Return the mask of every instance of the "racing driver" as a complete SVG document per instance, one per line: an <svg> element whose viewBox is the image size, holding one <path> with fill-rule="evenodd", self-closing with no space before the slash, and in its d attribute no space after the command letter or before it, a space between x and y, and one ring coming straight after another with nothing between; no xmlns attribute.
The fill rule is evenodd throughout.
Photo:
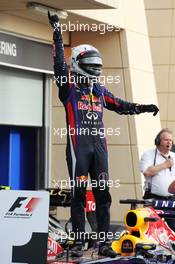
<svg viewBox="0 0 175 264"><path fill-rule="evenodd" d="M151 104L147 105L132 103L123 100L115 96L106 89L106 87L98 82L102 68L102 58L99 52L95 47L86 44L77 46L72 49L70 72L64 58L64 49L59 19L56 15L51 15L48 12L49 21L53 29L53 37L54 43L53 47L54 65L54 71L57 85L59 89L59 98L65 107L68 136L67 134L67 140L66 157L70 179L75 183L72 188L71 218L72 222L72 228L75 235L75 241L71 252L74 257L79 257L83 255L84 245L84 237L81 235L85 233L85 210L86 185L88 174L90 174L91 181L96 181L97 184L95 188L92 188L96 203L96 214L98 230L98 234L103 233L105 235L101 241L99 238L99 247L98 254L102 256L111 257L115 257L116 253L112 249L107 237L109 230L111 197L109 192L109 188L107 183L109 178L108 171L108 157L105 137L102 132L104 128L103 123L103 109L105 108L120 114L132 115L147 112L153 112L154 117L159 110L156 105ZM104 188L100 188L100 180L105 182Z"/></svg>

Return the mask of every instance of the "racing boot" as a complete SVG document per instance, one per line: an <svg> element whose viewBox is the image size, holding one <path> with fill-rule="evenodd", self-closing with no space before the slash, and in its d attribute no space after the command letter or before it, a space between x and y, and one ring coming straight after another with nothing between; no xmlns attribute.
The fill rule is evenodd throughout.
<svg viewBox="0 0 175 264"><path fill-rule="evenodd" d="M71 249L71 256L74 257L82 257L83 255L84 250L84 246L82 242L80 241L75 241L75 242Z"/></svg>
<svg viewBox="0 0 175 264"><path fill-rule="evenodd" d="M117 253L113 250L111 246L111 242L107 241L109 242L102 242L99 244L99 248L98 255L101 256L107 257L114 258L117 256Z"/></svg>

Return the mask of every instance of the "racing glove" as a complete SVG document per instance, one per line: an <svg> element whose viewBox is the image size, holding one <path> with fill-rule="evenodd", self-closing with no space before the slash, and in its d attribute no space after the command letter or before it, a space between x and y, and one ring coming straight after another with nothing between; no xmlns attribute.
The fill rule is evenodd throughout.
<svg viewBox="0 0 175 264"><path fill-rule="evenodd" d="M50 24L54 30L55 30L60 27L59 19L57 15L51 15L49 11L48 12L48 19Z"/></svg>
<svg viewBox="0 0 175 264"><path fill-rule="evenodd" d="M63 43L61 29L59 19L60 18L56 15L51 15L49 11L48 12L48 18L49 22L53 29L54 30L53 39L56 43L56 41L60 42L56 45L59 45L60 43L60 47L58 49L62 47ZM53 52L54 54L55 52L55 46Z"/></svg>
<svg viewBox="0 0 175 264"><path fill-rule="evenodd" d="M140 113L149 112L153 112L153 116L157 116L156 115L159 111L158 107L157 106L153 104L148 104L150 105L136 105L136 109L138 109Z"/></svg>

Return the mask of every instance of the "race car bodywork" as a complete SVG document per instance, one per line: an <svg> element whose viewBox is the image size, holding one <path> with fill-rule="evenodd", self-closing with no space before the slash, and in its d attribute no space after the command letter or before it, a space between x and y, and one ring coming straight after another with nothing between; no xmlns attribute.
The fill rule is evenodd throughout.
<svg viewBox="0 0 175 264"><path fill-rule="evenodd" d="M55 260L57 258L62 255L63 251L62 247L61 246L56 240L49 236L48 239L48 246L47 257L47 261Z"/></svg>
<svg viewBox="0 0 175 264"><path fill-rule="evenodd" d="M173 208L175 206L175 202L168 207L167 201L162 202L158 201L151 202L149 201L128 200L124 200L120 203L130 203L132 208L132 209L127 211L124 218L124 222L126 229L121 235L120 239L112 242L112 247L116 252L122 256L136 256L140 255L146 258L153 258L155 254L153 253L156 252L161 251L162 258L167 260L162 263L165 263L175 255L175 233L170 229L166 223L161 217L167 214L168 210L172 210ZM148 206L140 208L136 208L136 204L138 204L141 203ZM149 205L153 205L158 208L165 209L163 210L157 210ZM171 216L173 212L171 211ZM163 206L166 205L166 208Z"/></svg>
<svg viewBox="0 0 175 264"><path fill-rule="evenodd" d="M123 203L131 204L131 209L126 212L124 219L125 230L121 234L119 239L112 242L112 248L117 252L118 256L114 259L99 257L96 249L92 249L85 250L82 258L76 258L72 259L70 255L72 241L63 230L56 219L55 220L50 217L49 224L49 236L55 241L48 241L48 263L107 263L107 262L119 264L142 263L146 264L149 263L164 263L175 264L175 234L161 217L171 216L172 217L175 212L175 201L147 201L131 199L121 201ZM60 198L55 195L53 196L53 204L60 206ZM137 204L142 204L143 206L137 209ZM65 241L60 241L60 237L65 239ZM62 207L63 205L65 201L61 205Z"/></svg>

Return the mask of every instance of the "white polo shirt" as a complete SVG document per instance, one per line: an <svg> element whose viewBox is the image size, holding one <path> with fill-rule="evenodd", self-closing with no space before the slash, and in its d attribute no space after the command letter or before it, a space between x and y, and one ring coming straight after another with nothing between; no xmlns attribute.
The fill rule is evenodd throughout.
<svg viewBox="0 0 175 264"><path fill-rule="evenodd" d="M172 194L168 192L168 188L171 183L175 180L175 165L173 167L162 170L158 172L155 176L151 177L145 177L145 189L148 185L148 183L151 183L151 193L161 196L168 196L172 195ZM164 158L157 148L157 154L156 149L152 149L143 153L143 154L140 161L139 166L141 172L144 173L148 168L149 167L154 165L154 158L155 160L155 165L161 164L161 163L165 162L166 158L169 156L174 159L174 165L175 164L175 153L170 151L169 152ZM156 156L155 158L155 152Z"/></svg>

